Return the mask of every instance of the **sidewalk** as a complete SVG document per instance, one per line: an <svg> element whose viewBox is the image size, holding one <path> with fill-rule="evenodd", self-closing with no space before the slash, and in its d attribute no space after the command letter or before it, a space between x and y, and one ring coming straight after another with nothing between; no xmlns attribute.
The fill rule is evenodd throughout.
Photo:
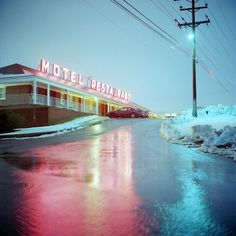
<svg viewBox="0 0 236 236"><path fill-rule="evenodd" d="M5 133L0 134L0 139L8 139L15 138L13 139L20 138L37 138L48 137L62 134L70 132L76 130L84 128L101 123L109 119L108 117L101 117L96 115L92 115L90 116L82 117L60 124L48 126L37 127L27 128L17 129L17 130L13 132Z"/></svg>

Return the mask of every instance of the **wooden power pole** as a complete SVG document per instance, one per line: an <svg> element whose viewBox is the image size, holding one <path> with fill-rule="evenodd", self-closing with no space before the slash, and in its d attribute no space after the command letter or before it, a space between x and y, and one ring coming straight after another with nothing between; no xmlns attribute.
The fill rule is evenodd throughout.
<svg viewBox="0 0 236 236"><path fill-rule="evenodd" d="M200 6L196 7L196 5L195 5L198 0L188 0L192 5L192 6L188 8L182 8L184 7L180 6L180 11L187 11L191 12L192 16L192 21L190 22L186 22L183 17L184 23L179 23L176 19L174 20L178 23L178 27L180 28L184 27L188 27L192 28L193 47L192 58L192 86L193 92L192 90L193 100L193 106L192 115L195 117L197 117L197 99L196 80L196 40L195 33L196 27L200 25L201 24L207 24L211 22L206 14L206 20L202 21L196 21L196 12L201 9L207 8L208 6L206 3L205 6ZM177 1L179 0L175 0L173 1Z"/></svg>

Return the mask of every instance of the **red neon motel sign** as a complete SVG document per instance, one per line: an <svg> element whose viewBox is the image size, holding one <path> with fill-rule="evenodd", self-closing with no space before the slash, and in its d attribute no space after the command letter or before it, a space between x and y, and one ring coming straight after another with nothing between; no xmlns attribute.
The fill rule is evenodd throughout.
<svg viewBox="0 0 236 236"><path fill-rule="evenodd" d="M44 73L45 74L50 75L54 77L59 78L65 81L71 82L72 84L79 85L83 89L90 89L95 91L101 94L106 96L118 98L125 101L130 101L131 95L132 94L123 91L101 82L97 81L93 79L85 79L88 81L84 81L80 73L75 73L75 72L64 67L58 66L60 65L50 63L50 62L43 59L41 59L40 64L40 72Z"/></svg>

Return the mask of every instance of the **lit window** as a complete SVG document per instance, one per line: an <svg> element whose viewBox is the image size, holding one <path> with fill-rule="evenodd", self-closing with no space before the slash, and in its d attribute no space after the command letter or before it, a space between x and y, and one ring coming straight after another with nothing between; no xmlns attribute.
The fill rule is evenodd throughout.
<svg viewBox="0 0 236 236"><path fill-rule="evenodd" d="M5 85L1 85L0 83L0 100L6 100L6 86Z"/></svg>

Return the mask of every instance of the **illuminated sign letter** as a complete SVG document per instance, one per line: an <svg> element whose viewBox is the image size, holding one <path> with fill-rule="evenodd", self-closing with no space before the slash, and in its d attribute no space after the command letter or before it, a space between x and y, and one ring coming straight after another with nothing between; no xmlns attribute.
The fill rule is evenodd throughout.
<svg viewBox="0 0 236 236"><path fill-rule="evenodd" d="M76 73L72 71L71 70L70 76L70 80L72 83L76 83L77 82L76 79Z"/></svg>
<svg viewBox="0 0 236 236"><path fill-rule="evenodd" d="M83 80L81 75L79 73L78 75L78 81L79 85L82 85L83 87Z"/></svg>
<svg viewBox="0 0 236 236"><path fill-rule="evenodd" d="M54 64L53 65L53 70L52 68L53 76L59 77L60 75L60 67L58 65Z"/></svg>
<svg viewBox="0 0 236 236"><path fill-rule="evenodd" d="M126 100L130 101L131 97L131 95L132 94L128 93L128 99Z"/></svg>
<svg viewBox="0 0 236 236"><path fill-rule="evenodd" d="M111 86L110 89L109 94L113 96L113 88Z"/></svg>
<svg viewBox="0 0 236 236"><path fill-rule="evenodd" d="M113 93L114 96L117 97L117 91L119 90L114 88Z"/></svg>
<svg viewBox="0 0 236 236"><path fill-rule="evenodd" d="M47 61L43 59L42 59L40 64L40 68L41 72L48 74L49 74L49 61Z"/></svg>
<svg viewBox="0 0 236 236"><path fill-rule="evenodd" d="M104 93L105 93L106 89L105 84L103 83L101 83L101 92Z"/></svg>
<svg viewBox="0 0 236 236"><path fill-rule="evenodd" d="M100 88L101 84L102 83L98 82L97 81L96 90L100 92L101 91Z"/></svg>
<svg viewBox="0 0 236 236"><path fill-rule="evenodd" d="M106 85L106 94L109 94L110 88L110 86L108 85Z"/></svg>
<svg viewBox="0 0 236 236"><path fill-rule="evenodd" d="M92 89L96 90L96 81L95 80L91 80L90 87Z"/></svg>
<svg viewBox="0 0 236 236"><path fill-rule="evenodd" d="M127 100L128 100L128 95L126 91L124 94L124 99Z"/></svg>
<svg viewBox="0 0 236 236"><path fill-rule="evenodd" d="M67 80L67 74L69 70L66 68L62 67L62 78L65 80Z"/></svg>
<svg viewBox="0 0 236 236"><path fill-rule="evenodd" d="M117 97L121 98L121 90L119 89L117 89Z"/></svg>
<svg viewBox="0 0 236 236"><path fill-rule="evenodd" d="M121 91L121 95L120 98L124 100L125 96L123 91Z"/></svg>

